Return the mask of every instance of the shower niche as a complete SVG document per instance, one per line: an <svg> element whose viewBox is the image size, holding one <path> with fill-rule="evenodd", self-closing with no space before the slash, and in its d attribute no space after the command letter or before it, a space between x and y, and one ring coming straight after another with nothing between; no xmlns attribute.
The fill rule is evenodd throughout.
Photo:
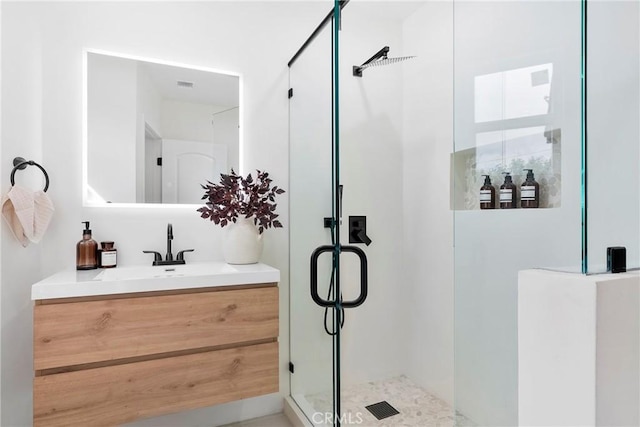
<svg viewBox="0 0 640 427"><path fill-rule="evenodd" d="M476 135L476 146L454 152L451 157L452 165L452 207L456 210L480 210L479 191L484 182L483 175L489 175L492 183L497 192L504 181L504 173L508 171L519 190L526 177L526 169L532 169L540 186L540 200L539 208L557 208L561 206L562 185L561 164L561 129L544 130L544 127L534 127L482 133Z"/></svg>
<svg viewBox="0 0 640 427"><path fill-rule="evenodd" d="M504 173L509 172L518 190L526 178L526 169L532 169L540 188L539 208L558 208L561 202L561 151L563 127L568 131L564 112L566 101L563 90L563 65L561 52L552 50L498 58L492 61L470 61L476 52L471 49L463 55L466 60L456 71L455 149L452 158L453 189L452 196L452 207L456 210L480 210L479 191L485 181L482 175L489 175L493 186L498 191L504 180Z"/></svg>

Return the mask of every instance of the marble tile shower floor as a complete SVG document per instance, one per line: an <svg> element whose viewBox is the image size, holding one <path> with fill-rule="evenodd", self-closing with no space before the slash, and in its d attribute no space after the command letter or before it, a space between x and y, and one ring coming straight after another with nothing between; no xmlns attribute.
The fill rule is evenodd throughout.
<svg viewBox="0 0 640 427"><path fill-rule="evenodd" d="M393 427L397 426L416 427L474 427L473 423L461 414L454 415L453 408L444 401L433 395L404 376L398 376L390 379L343 387L342 396L343 426L378 427ZM324 413L332 411L331 392L305 395L309 404L318 412ZM376 419L365 407L385 400L401 413L381 420Z"/></svg>

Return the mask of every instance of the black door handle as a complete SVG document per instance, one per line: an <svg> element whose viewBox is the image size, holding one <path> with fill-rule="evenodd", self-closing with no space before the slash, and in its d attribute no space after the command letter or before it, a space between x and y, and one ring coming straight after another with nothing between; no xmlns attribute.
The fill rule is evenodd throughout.
<svg viewBox="0 0 640 427"><path fill-rule="evenodd" d="M357 307L364 303L368 295L368 261L365 252L360 248L353 246L342 246L340 251L355 253L359 257L360 263L360 295L355 300L342 302L342 306L346 308L352 308Z"/></svg>
<svg viewBox="0 0 640 427"><path fill-rule="evenodd" d="M321 254L327 252L334 252L335 248L333 245L324 245L320 246L313 251L310 260L310 290L311 296L314 302L320 306L325 307L332 307L336 305L336 301L331 301L323 299L318 293L318 279L317 275L318 265L318 259Z"/></svg>
<svg viewBox="0 0 640 427"><path fill-rule="evenodd" d="M357 307L364 303L368 294L368 264L365 252L360 248L353 246L341 246L341 252L349 252L354 253L359 257L360 263L360 294L355 300L349 301L344 301L340 304L345 308L352 308ZM313 301L320 306L325 307L333 307L337 305L337 300L330 301L323 299L318 292L318 279L317 275L318 259L321 254L327 252L336 252L336 247L332 245L325 245L317 247L313 252L310 261L310 291Z"/></svg>

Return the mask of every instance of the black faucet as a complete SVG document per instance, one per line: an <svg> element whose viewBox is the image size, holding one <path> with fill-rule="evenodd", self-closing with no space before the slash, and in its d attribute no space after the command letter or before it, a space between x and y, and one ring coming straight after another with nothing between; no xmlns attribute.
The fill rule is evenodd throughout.
<svg viewBox="0 0 640 427"><path fill-rule="evenodd" d="M153 266L164 265L176 265L185 264L184 255L185 252L193 252L195 249L189 249L178 252L177 256L175 261L171 249L171 242L173 239L173 230L172 225L173 224L169 223L167 229L167 248L166 259L162 261L162 257L160 253L156 251L142 251L145 253L150 253L154 254Z"/></svg>

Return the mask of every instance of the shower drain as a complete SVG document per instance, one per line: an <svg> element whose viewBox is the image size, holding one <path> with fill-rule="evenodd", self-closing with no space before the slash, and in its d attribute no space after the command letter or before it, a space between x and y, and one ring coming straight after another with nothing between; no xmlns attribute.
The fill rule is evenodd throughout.
<svg viewBox="0 0 640 427"><path fill-rule="evenodd" d="M399 414L399 411L398 411L386 401L382 401L365 407L371 413L379 420L393 416Z"/></svg>

